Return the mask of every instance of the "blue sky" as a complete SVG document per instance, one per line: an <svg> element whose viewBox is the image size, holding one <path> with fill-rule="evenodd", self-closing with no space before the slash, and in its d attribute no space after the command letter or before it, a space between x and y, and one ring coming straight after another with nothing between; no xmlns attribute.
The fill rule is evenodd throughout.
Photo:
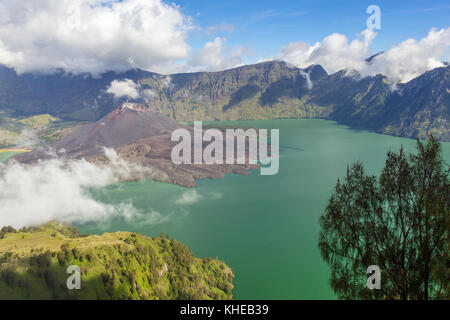
<svg viewBox="0 0 450 320"><path fill-rule="evenodd" d="M244 46L251 49L252 55L246 62L256 61L260 58L274 57L281 47L295 41L305 41L312 44L333 33L341 33L345 35L351 40L360 32L366 28L366 21L369 16L366 12L367 7L372 4L378 5L381 9L382 30L377 30L378 34L370 47L375 51L385 50L393 45L410 38L420 39L426 36L431 28L447 28L450 24L450 1L420 1L414 0L402 1L368 1L356 0L334 1L312 0L248 0L244 1L232 0L223 1L207 0L178 0L174 2L179 5L182 12L192 17L195 24L204 30L210 26L223 24L234 26L234 31L224 31L216 33L196 32L192 33L189 39L189 44L195 49L201 48L208 39L212 39L216 36L226 37L228 46Z"/></svg>

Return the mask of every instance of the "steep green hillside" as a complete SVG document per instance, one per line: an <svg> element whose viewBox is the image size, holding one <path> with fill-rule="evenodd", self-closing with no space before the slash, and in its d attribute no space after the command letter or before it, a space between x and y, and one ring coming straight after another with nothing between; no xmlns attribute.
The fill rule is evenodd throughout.
<svg viewBox="0 0 450 320"><path fill-rule="evenodd" d="M45 127L58 120L60 120L48 114L41 114L43 115L38 115L29 117L19 120L20 123L26 126L34 128Z"/></svg>
<svg viewBox="0 0 450 320"><path fill-rule="evenodd" d="M188 248L176 240L169 240L165 237L151 238L143 235L126 232L108 233L101 236L81 235L75 228L53 223L41 227L24 229L17 232L11 228L3 228L0 232L0 299L231 299L234 275L229 267L219 260L196 258ZM78 265L82 273L81 290L68 290L66 282L70 275L66 274L67 266Z"/></svg>
<svg viewBox="0 0 450 320"><path fill-rule="evenodd" d="M220 72L185 74L179 74L173 75L166 79L165 85L161 87L162 79L157 77L144 78L140 81L157 93L154 99L149 102L151 106L170 116L182 121L207 120L235 120L285 118L304 118L325 117L330 113L324 107L308 105L302 98L308 91L308 76L314 81L327 76L325 71L321 66L316 66L303 70L288 66L285 62L274 61L254 65L246 66Z"/></svg>

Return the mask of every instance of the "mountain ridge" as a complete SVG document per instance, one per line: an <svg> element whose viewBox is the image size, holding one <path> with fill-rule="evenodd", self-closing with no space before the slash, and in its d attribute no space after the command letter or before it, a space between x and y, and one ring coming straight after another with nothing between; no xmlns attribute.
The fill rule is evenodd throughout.
<svg viewBox="0 0 450 320"><path fill-rule="evenodd" d="M15 74L14 70L0 66L0 109L8 109L20 114L47 114L67 120L96 121L126 101L146 104L165 115L179 121L208 120L249 120L283 118L321 118L333 120L351 126L399 136L424 138L432 132L439 140L450 141L449 127L450 115L450 66L433 69L406 83L395 84L383 75L362 77L358 74L343 70L329 75L321 65L314 65L301 70L282 61L270 61L262 63L237 67L229 70L214 72L181 73L169 75L162 75L137 69L122 73L107 72L97 79L87 75L65 75L61 73L50 75ZM125 98L116 99L105 91L112 81L130 79L139 86L139 90L151 90L153 97L149 101L141 97L135 99Z"/></svg>

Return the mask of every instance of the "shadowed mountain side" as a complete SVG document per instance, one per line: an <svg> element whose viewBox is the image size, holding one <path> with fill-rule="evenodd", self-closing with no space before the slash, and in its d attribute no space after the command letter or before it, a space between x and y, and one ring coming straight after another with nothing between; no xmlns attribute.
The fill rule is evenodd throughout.
<svg viewBox="0 0 450 320"><path fill-rule="evenodd" d="M187 187L193 187L197 186L195 179L211 178L215 179L222 178L228 173L243 174L250 174L249 169L257 169L256 165L243 164L239 165L215 164L211 165L203 164L189 164L175 165L171 160L172 149L178 142L171 142L172 132L177 129L186 129L194 137L194 131L192 127L182 125L142 104L126 103L98 121L77 127L68 135L58 142L48 148L35 149L31 152L17 155L13 158L22 163L34 163L39 160L50 159L56 156L66 159L85 159L99 165L108 165L114 160L105 152L105 148L114 149L118 156L129 164L134 165L137 170L132 171L124 180L137 180L145 178L176 184ZM194 144L192 138L191 147L191 163L193 163ZM208 144L204 143L203 148Z"/></svg>

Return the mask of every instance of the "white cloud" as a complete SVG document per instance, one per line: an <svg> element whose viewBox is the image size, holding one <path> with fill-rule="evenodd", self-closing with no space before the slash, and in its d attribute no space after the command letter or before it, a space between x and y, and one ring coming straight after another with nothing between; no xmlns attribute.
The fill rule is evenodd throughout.
<svg viewBox="0 0 450 320"><path fill-rule="evenodd" d="M141 91L141 96L145 101L149 101L153 99L156 95L156 94L153 90L149 89L145 89Z"/></svg>
<svg viewBox="0 0 450 320"><path fill-rule="evenodd" d="M365 30L358 35L358 37L349 43L347 37L344 35L336 33L324 38L322 42L318 42L313 45L303 42L294 42L283 48L277 57L278 59L283 60L301 68L305 68L313 64L321 64L330 74L347 68L352 69L359 70L363 68L365 64L365 60L370 53L369 46L376 34L370 30Z"/></svg>
<svg viewBox="0 0 450 320"><path fill-rule="evenodd" d="M30 72L50 72L59 69L75 73L88 72L96 76L107 71L116 71L120 72L135 68L166 74L176 72L201 71L216 71L234 67L243 64L242 57L248 54L248 50L240 47L229 49L225 46L225 39L219 37L208 43L197 52L191 53L191 48L187 42L189 32L195 29L191 17L184 15L176 5L166 3L164 0L32 0L1 0L0 5L0 63L13 68L19 73ZM234 31L234 25L223 23L218 25L207 27L206 33L230 32ZM133 89L128 87L127 96L135 96Z"/></svg>
<svg viewBox="0 0 450 320"><path fill-rule="evenodd" d="M115 98L119 98L126 97L133 99L136 99L140 97L140 95L138 91L139 89L139 85L134 82L135 81L129 79L125 79L121 81L120 80L116 80L112 81L110 85L107 89L106 92L114 95Z"/></svg>
<svg viewBox="0 0 450 320"><path fill-rule="evenodd" d="M16 145L23 147L29 147L39 145L41 141L40 140L35 130L28 128L26 128L22 130L20 134L17 138L15 142Z"/></svg>
<svg viewBox="0 0 450 320"><path fill-rule="evenodd" d="M132 99L136 99L140 98L147 102L153 99L157 95L154 91L150 89L144 89L140 84L136 83L132 80L128 79L122 80L113 80L107 89L106 88L106 93L112 94L116 98L122 98L124 97ZM163 81L163 87L166 83L165 79Z"/></svg>
<svg viewBox="0 0 450 320"><path fill-rule="evenodd" d="M226 39L217 36L213 41L206 43L204 47L199 50L188 59L187 66L190 70L188 71L220 71L236 67L242 65L244 56L249 56L250 52L247 48L239 47L235 47L229 50L226 46Z"/></svg>
<svg viewBox="0 0 450 320"><path fill-rule="evenodd" d="M167 89L173 88L172 78L169 76L165 76L162 80L162 86Z"/></svg>
<svg viewBox="0 0 450 320"><path fill-rule="evenodd" d="M418 41L413 39L409 39L395 46L383 53L375 57L370 65L366 65L360 72L364 75L372 75L380 73L386 75L395 81L406 82L411 80L425 72L444 65L440 59L447 53L450 46L450 28L438 30L432 29L427 36Z"/></svg>
<svg viewBox="0 0 450 320"><path fill-rule="evenodd" d="M105 153L110 160L110 165L102 167L97 166L84 160L65 161L58 159L43 161L36 165L26 165L15 163L0 164L0 227L10 225L16 228L37 225L52 221L58 221L68 223L83 223L95 221L106 221L112 218L119 218L136 220L142 223L159 223L164 221L165 217L152 210L145 213L139 211L129 202L124 202L117 205L106 204L93 198L87 189L93 189L100 188L130 176L141 170L150 170L126 162L117 155L114 150L106 149Z"/></svg>
<svg viewBox="0 0 450 320"><path fill-rule="evenodd" d="M287 62L301 68L307 67L313 64L321 64L330 74L345 69L356 70L363 76L382 74L397 82L406 82L432 69L444 65L440 60L447 52L450 46L450 28L438 30L432 29L426 37L418 41L410 39L392 47L374 58L370 64L365 61L371 55L370 45L376 35L372 30L365 30L359 34L357 38L349 42L345 35L335 33L312 45L304 42L294 42L283 48L276 58Z"/></svg>
<svg viewBox="0 0 450 320"><path fill-rule="evenodd" d="M141 68L157 71L162 70L176 59L183 59L188 56L190 48L186 42L187 34L191 27L190 18L183 15L177 6L165 3L161 0L43 0L2 0L0 4L0 62L14 68L19 72L50 70L58 68L73 72L89 72L96 74L109 70L122 71L132 68L131 61Z"/></svg>
<svg viewBox="0 0 450 320"><path fill-rule="evenodd" d="M311 81L310 74L303 71L300 71L300 74L304 77L306 81L306 85L309 90L311 90L313 87L313 82Z"/></svg>
<svg viewBox="0 0 450 320"><path fill-rule="evenodd" d="M91 72L94 76L106 71L124 71L134 68L138 68L165 74L176 72L209 71L219 71L242 65L249 52L247 48L239 47L227 48L225 38L217 37L192 54L187 41L189 33L195 28L192 18L183 14L179 7L166 0L3 0L0 3L0 63L13 68L19 73L28 72L49 72L60 69L75 73ZM383 73L396 81L404 82L428 70L442 65L440 59L448 54L450 29L433 30L422 40L409 39L393 47L375 58L370 66L364 61L371 54L370 45L376 34L367 29L351 41L344 35L335 33L312 45L304 42L293 42L284 47L275 58L283 60L300 67L306 67L312 64L321 64L331 73L344 69L354 69L365 75ZM212 35L222 32L232 32L235 28L232 24L223 23L206 28L206 34ZM249 20L269 17L280 13L266 11L249 18ZM305 14L309 12L298 11L290 14ZM151 93L146 91L145 96L150 97Z"/></svg>

